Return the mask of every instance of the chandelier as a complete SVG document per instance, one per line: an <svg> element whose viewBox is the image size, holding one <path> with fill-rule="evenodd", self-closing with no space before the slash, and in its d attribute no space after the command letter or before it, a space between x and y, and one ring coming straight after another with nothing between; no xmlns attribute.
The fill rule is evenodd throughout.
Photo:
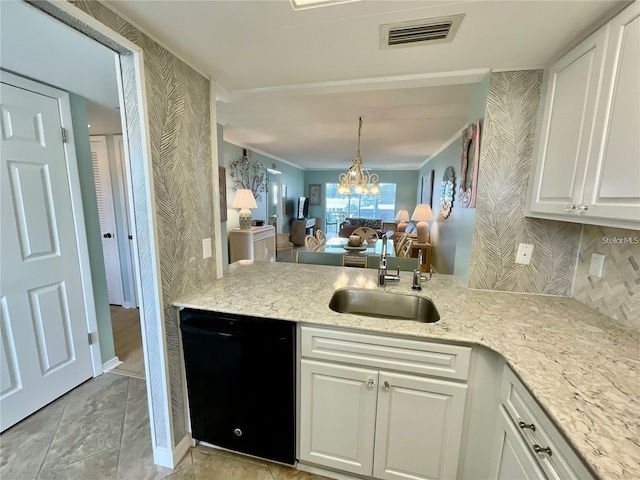
<svg viewBox="0 0 640 480"><path fill-rule="evenodd" d="M378 186L378 175L374 173L370 174L367 170L363 168L363 160L360 155L360 144L363 119L359 116L358 145L357 154L350 169L345 173L339 175L340 184L337 190L337 194L351 194L353 188L353 193L360 194L370 194L375 195L380 194L380 190Z"/></svg>

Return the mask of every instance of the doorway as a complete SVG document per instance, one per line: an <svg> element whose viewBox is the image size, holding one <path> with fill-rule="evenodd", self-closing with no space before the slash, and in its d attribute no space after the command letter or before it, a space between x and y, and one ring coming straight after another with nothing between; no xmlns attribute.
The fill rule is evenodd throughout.
<svg viewBox="0 0 640 480"><path fill-rule="evenodd" d="M142 48L104 25L113 15L102 4L80 5L87 9L97 9L102 16L102 23L73 5L66 2L39 1L30 3L28 7L50 21L73 26L73 32L92 39L114 51L117 57L116 68L118 73L119 103L122 112L126 113L126 128L123 133L124 138L127 185L129 193L135 192L130 201L135 210L135 233L132 239L136 253L134 260L138 278L141 318L144 342L144 362L160 374L147 381L147 386L151 424L151 438L155 463L167 466L174 466L180 454L175 452L169 393L169 381L165 374L167 349L164 332L158 254L154 188L149 157L150 143L147 114L144 66L142 60ZM60 66L52 66L51 72L61 71ZM3 6L19 2L1 2ZM3 51L2 60L4 65L6 58ZM67 57L72 60L85 57Z"/></svg>

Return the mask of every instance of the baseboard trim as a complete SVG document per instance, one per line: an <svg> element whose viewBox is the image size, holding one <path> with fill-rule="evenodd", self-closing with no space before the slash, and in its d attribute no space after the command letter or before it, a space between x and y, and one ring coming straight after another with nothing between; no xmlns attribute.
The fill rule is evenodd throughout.
<svg viewBox="0 0 640 480"><path fill-rule="evenodd" d="M173 455L174 469L176 467L191 447L192 443L191 434L186 434L183 438L173 450Z"/></svg>
<svg viewBox="0 0 640 480"><path fill-rule="evenodd" d="M158 447L154 448L153 453L154 464L168 468L174 469L189 450L192 442L190 434L186 434L183 438L172 451L164 447Z"/></svg>
<svg viewBox="0 0 640 480"><path fill-rule="evenodd" d="M122 307L126 309L132 309L137 308L137 305L133 302L123 302Z"/></svg>
<svg viewBox="0 0 640 480"><path fill-rule="evenodd" d="M123 363L117 356L116 356L104 363L103 364L103 373L105 373L117 367Z"/></svg>
<svg viewBox="0 0 640 480"><path fill-rule="evenodd" d="M155 447L153 450L153 458L154 464L164 467L174 469L173 457L172 453L168 448L164 447Z"/></svg>
<svg viewBox="0 0 640 480"><path fill-rule="evenodd" d="M352 476L352 475L339 472L315 466L302 463L297 463L297 470L305 472L323 476L334 479L339 480L361 480L361 477Z"/></svg>

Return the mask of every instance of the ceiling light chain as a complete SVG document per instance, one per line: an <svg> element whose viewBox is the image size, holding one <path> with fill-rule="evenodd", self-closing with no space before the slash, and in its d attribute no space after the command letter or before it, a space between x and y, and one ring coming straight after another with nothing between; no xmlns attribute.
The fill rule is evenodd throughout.
<svg viewBox="0 0 640 480"><path fill-rule="evenodd" d="M374 173L370 174L363 166L363 160L360 154L361 137L363 120L359 116L358 143L357 154L350 169L345 173L339 175L340 184L336 193L348 195L352 193L361 194L370 194L375 195L380 194L380 190L378 186L378 175Z"/></svg>

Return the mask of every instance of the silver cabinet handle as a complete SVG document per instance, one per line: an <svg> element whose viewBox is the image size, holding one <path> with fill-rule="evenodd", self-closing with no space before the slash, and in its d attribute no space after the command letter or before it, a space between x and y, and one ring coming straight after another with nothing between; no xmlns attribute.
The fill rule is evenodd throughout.
<svg viewBox="0 0 640 480"><path fill-rule="evenodd" d="M373 379L369 379L367 383L367 387L370 389L374 388L375 387L375 383Z"/></svg>
<svg viewBox="0 0 640 480"><path fill-rule="evenodd" d="M390 385L388 381L384 381L383 385L383 389L386 391L388 391L390 387Z"/></svg>
<svg viewBox="0 0 640 480"><path fill-rule="evenodd" d="M239 437L242 436L243 433L241 429L240 428L236 428L235 430L234 428L234 434Z"/></svg>
<svg viewBox="0 0 640 480"><path fill-rule="evenodd" d="M585 212L589 210L589 206L587 205L580 205L577 207L578 213L579 214Z"/></svg>
<svg viewBox="0 0 640 480"><path fill-rule="evenodd" d="M577 209L576 205L570 204L566 204L564 210L567 211L573 211Z"/></svg>
<svg viewBox="0 0 640 480"><path fill-rule="evenodd" d="M533 446L534 451L539 454L547 454L548 456L552 456L552 452L550 448L548 447L540 447L539 445L535 444Z"/></svg>
<svg viewBox="0 0 640 480"><path fill-rule="evenodd" d="M533 431L536 431L536 427L533 423L529 424L524 423L526 422L520 421L519 420L518 425L521 429L529 429Z"/></svg>

